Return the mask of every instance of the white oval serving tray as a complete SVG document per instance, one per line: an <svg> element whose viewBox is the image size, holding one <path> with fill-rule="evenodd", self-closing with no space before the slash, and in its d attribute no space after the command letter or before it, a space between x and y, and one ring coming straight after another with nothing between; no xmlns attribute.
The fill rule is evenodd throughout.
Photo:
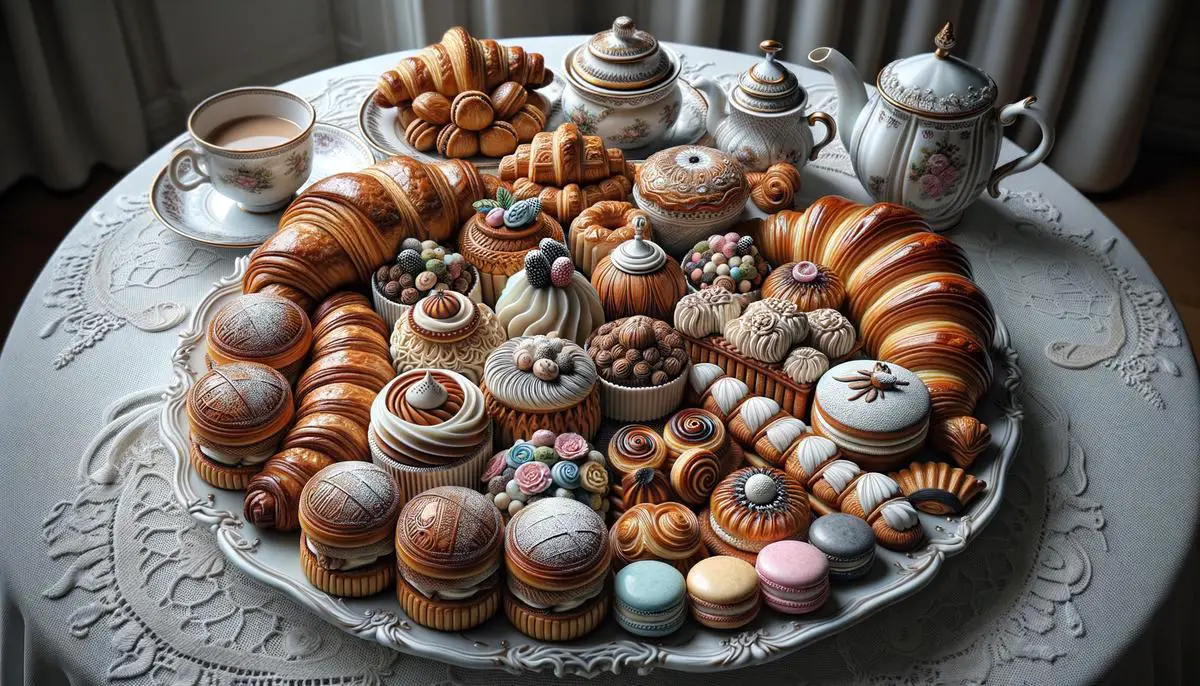
<svg viewBox="0 0 1200 686"><path fill-rule="evenodd" d="M734 631L709 630L690 621L678 632L663 639L642 639L620 630L611 616L601 628L583 639L561 644L538 642L523 636L508 623L502 612L478 629L459 633L440 633L409 622L391 593L358 600L338 600L312 587L300 571L297 534L262 531L242 520L242 492L215 491L195 475L188 460L188 426L185 407L186 393L203 369L205 325L224 301L238 294L248 257L240 257L233 273L215 283L194 311L172 356L173 379L166 393L161 418L161 438L175 459L172 481L176 499L193 518L211 528L223 553L236 567L284 593L340 629L402 652L471 668L485 668L585 676L634 670L643 674L657 668L702 672L733 669L768 662L836 633L919 591L933 579L947 558L962 551L996 513L1003 499L1005 477L1020 440L1022 411L1017 395L1022 378L1004 326L998 324L994 350L996 372L993 387L976 412L992 431L992 444L969 470L989 485L960 518L919 514L929 542L908 554L877 548L878 558L869 576L855 582L834 584L828 602L815 614L795 618L765 609L750 626Z"/></svg>

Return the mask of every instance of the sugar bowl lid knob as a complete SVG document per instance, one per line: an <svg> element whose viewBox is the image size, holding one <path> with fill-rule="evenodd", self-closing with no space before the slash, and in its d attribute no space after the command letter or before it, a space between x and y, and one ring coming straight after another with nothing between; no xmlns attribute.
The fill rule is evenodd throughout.
<svg viewBox="0 0 1200 686"><path fill-rule="evenodd" d="M949 56L951 49L956 45L956 39L953 28L952 22L947 22L939 31L933 40L936 48L934 52L935 57L942 58Z"/></svg>
<svg viewBox="0 0 1200 686"><path fill-rule="evenodd" d="M662 248L653 242L645 238L646 218L638 215L634 220L634 237L621 243L613 252L611 256L613 263L619 270L631 274L648 274L656 272L661 269L668 259Z"/></svg>

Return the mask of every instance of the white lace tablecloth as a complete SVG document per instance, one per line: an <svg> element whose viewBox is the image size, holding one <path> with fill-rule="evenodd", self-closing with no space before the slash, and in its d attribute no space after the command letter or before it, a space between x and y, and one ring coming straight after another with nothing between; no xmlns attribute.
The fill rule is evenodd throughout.
<svg viewBox="0 0 1200 686"><path fill-rule="evenodd" d="M1003 509L980 538L921 593L814 647L737 675L774 682L1065 683L1154 678L1195 683L1195 575L1188 562L1200 499L1200 399L1196 368L1177 317L1156 278L1130 243L1101 213L1047 167L1010 178L1001 199L978 201L951 235L967 249L979 280L1011 334L1024 371L1025 432ZM165 148L130 173L71 232L31 290L0 359L0 455L0 541L0 683L252 684L451 683L519 681L503 673L481 674L392 652L342 633L226 564L209 533L173 504L156 412L179 322L239 253L192 244L155 222L146 204L150 179L166 160ZM284 85L313 99L322 119L356 131L357 107L378 73L396 60L391 55L331 69ZM805 171L805 199L834 191L866 200L851 174L845 151L835 142ZM683 46L686 74L735 74L753 62L751 56ZM813 110L836 108L834 92L819 72L802 70ZM578 37L515 40L555 62ZM652 675L658 684L705 683L718 678L660 672ZM605 684L629 678L607 674L596 679ZM37 226L9 226L8 231L37 231ZM1005 159L1019 152L1006 142Z"/></svg>

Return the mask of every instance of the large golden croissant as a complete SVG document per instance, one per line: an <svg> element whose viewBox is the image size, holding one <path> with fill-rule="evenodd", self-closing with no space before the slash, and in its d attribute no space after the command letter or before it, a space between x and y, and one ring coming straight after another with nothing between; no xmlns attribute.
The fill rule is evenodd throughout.
<svg viewBox="0 0 1200 686"><path fill-rule="evenodd" d="M928 385L933 404L932 446L948 453L957 463L969 464L990 442L986 426L970 415L990 386L993 372L989 349L996 326L991 304L971 278L969 260L954 242L933 232L915 211L885 202L867 206L836 196L819 198L803 212L787 210L771 215L762 224L755 241L766 258L775 264L805 260L827 267L842 278L847 291L849 315L857 324L868 355L909 368Z"/></svg>
<svg viewBox="0 0 1200 686"><path fill-rule="evenodd" d="M634 178L632 166L627 163L621 150L615 148L605 149L602 137L583 135L574 123L563 123L554 132L538 132L530 143L519 145L515 153L501 159L498 173L501 180L511 182L514 196L519 199L538 197L545 211L559 221L569 222L585 209L602 200L624 201L630 195Z"/></svg>
<svg viewBox="0 0 1200 686"><path fill-rule="evenodd" d="M513 81L532 89L548 85L553 79L553 73L546 68L542 54L527 52L516 46L504 46L491 39L475 39L462 27L453 27L444 34L441 42L428 46L415 54L401 59L397 66L381 75L373 98L380 107L393 107L405 105L421 93L436 91L450 98L464 91L490 91L501 83Z"/></svg>
<svg viewBox="0 0 1200 686"><path fill-rule="evenodd" d="M259 527L290 531L298 528L298 502L304 486L320 469L339 461L370 459L367 437L372 402L376 394L394 375L386 345L387 325L361 294L341 292L327 298L314 314L314 328L323 332L314 345L312 360L296 386L297 409L295 422L284 438L280 451L269 459L247 487L244 502L244 517Z"/></svg>
<svg viewBox="0 0 1200 686"><path fill-rule="evenodd" d="M337 174L316 182L293 201L281 219L278 230L253 253L243 280L243 292L272 292L288 298L308 309L338 288L367 282L374 270L395 256L401 241L408 236L445 242L455 233L462 222L474 212L471 202L494 194L499 183L494 177L481 175L472 164L457 160L427 164L399 155L359 172Z"/></svg>

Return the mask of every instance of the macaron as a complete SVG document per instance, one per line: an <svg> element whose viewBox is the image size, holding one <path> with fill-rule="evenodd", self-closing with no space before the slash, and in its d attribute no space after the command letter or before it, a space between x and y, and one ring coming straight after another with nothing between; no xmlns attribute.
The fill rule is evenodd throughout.
<svg viewBox="0 0 1200 686"><path fill-rule="evenodd" d="M626 566L617 573L615 578L616 616L619 625L631 633L646 637L659 637L668 635L681 627L687 615L685 578L674 566L655 560L641 560Z"/></svg>
<svg viewBox="0 0 1200 686"><path fill-rule="evenodd" d="M825 554L829 567L829 578L834 581L840 581L857 579L867 574L874 562L876 551L876 540L871 526L861 519L844 513L832 513L817 518L812 524L809 530L809 542Z"/></svg>
<svg viewBox="0 0 1200 686"><path fill-rule="evenodd" d="M766 546L759 552L755 567L764 599L767 605L774 609L787 614L806 614L817 610L826 601L829 591L828 563L824 554L814 546L800 541L789 540L772 543Z"/></svg>
<svg viewBox="0 0 1200 686"><path fill-rule="evenodd" d="M751 622L758 614L762 603L758 576L753 565L736 557L720 555L703 559L692 567L687 576L686 585L693 619L708 627L718 629L734 629Z"/></svg>

